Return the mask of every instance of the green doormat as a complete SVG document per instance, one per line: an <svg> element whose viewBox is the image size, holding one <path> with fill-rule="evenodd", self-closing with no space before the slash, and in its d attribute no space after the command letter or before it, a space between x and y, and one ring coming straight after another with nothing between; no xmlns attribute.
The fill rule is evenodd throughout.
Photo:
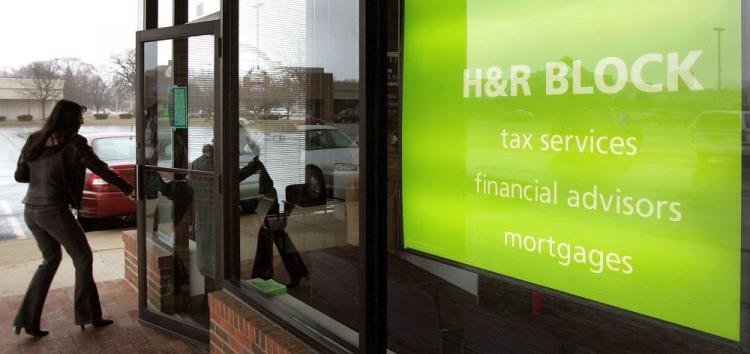
<svg viewBox="0 0 750 354"><path fill-rule="evenodd" d="M269 296L273 296L282 295L287 293L287 289L285 285L279 283L272 279L265 280L258 278L250 280L250 285L256 289L264 294Z"/></svg>

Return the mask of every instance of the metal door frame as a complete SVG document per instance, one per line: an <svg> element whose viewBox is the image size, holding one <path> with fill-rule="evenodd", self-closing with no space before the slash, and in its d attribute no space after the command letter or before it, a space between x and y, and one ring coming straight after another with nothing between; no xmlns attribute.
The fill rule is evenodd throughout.
<svg viewBox="0 0 750 354"><path fill-rule="evenodd" d="M205 345L209 344L209 328L204 328L181 321L173 317L148 309L147 303L146 252L146 206L144 188L144 169L170 172L188 172L188 170L153 166L146 167L145 153L144 90L144 65L145 43L163 40L178 39L207 35L214 35L214 132L215 146L221 146L222 103L220 92L222 86L220 20L215 20L140 31L136 32L136 109L137 185L137 217L138 301L139 319L146 324L193 342ZM217 278L214 283L220 288L223 280L223 260L220 234L222 219L222 195L220 185L222 166L221 149L217 149L215 155L214 182L215 228L216 242L215 253Z"/></svg>

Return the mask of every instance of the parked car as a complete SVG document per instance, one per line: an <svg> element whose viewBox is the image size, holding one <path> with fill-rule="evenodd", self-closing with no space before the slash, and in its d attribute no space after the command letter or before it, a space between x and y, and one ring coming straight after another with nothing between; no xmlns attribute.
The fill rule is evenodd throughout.
<svg viewBox="0 0 750 354"><path fill-rule="evenodd" d="M129 200L115 187L111 185L95 174L87 171L84 186L81 207L78 211L78 220L85 229L89 229L95 219L114 217L132 218L136 212L136 204ZM131 184L135 186L135 136L131 133L109 133L103 134L88 135L87 138L95 153L113 170Z"/></svg>
<svg viewBox="0 0 750 354"><path fill-rule="evenodd" d="M282 107L275 107L270 109L269 113L273 116L277 116L281 118L289 117L289 113L287 109Z"/></svg>
<svg viewBox="0 0 750 354"><path fill-rule="evenodd" d="M289 117L290 120L297 120L302 121L306 120L311 117L310 115L303 111L301 112L295 112L290 114Z"/></svg>
<svg viewBox="0 0 750 354"><path fill-rule="evenodd" d="M336 127L324 125L297 125L297 131L304 132L305 150L305 189L310 199L323 200L330 195L343 200L349 180L358 174L358 145ZM135 214L135 204L131 202L116 189L98 176L89 172L85 183L82 207L78 214L83 224L89 224L95 219L111 217L130 217ZM95 152L117 172L131 184L135 184L135 136L131 133L94 134L88 137ZM240 205L245 212L254 211L259 194L259 178L257 174L242 181L239 186ZM246 133L245 129L240 129L239 144L240 149L238 165L239 169L252 161L260 153L258 143ZM171 141L168 135L159 135L159 160L171 159Z"/></svg>
<svg viewBox="0 0 750 354"><path fill-rule="evenodd" d="M310 198L316 200L326 199L330 191L334 197L344 199L345 193L348 186L344 181L348 181L358 175L359 163L359 150L358 145L336 127L325 125L299 125L297 129L305 131L305 183L307 192Z"/></svg>
<svg viewBox="0 0 750 354"><path fill-rule="evenodd" d="M359 118L357 109L353 108L347 108L342 110L334 115L334 122L339 123L351 123L358 122Z"/></svg>
<svg viewBox="0 0 750 354"><path fill-rule="evenodd" d="M121 192L93 173L87 171L83 193L82 207L78 212L79 221L87 230L98 219L113 217L131 218L136 212L136 205L123 196ZM135 135L131 133L113 133L109 134L88 135L89 142L97 155L115 171L130 183L135 185ZM255 199L258 195L258 175L253 175L240 183L240 203L244 211L251 212L256 204ZM159 135L159 160L171 160L171 141L169 135ZM256 156L250 151L240 151L239 167L245 166ZM240 129L240 146L255 146L254 141L244 133L244 129Z"/></svg>

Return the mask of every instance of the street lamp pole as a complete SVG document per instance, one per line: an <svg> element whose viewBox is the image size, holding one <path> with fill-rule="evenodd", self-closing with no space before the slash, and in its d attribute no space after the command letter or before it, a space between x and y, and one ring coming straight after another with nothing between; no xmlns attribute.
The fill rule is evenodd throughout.
<svg viewBox="0 0 750 354"><path fill-rule="evenodd" d="M263 2L259 2L252 6L256 11L256 44L255 48L256 58L256 67L259 72L260 62L260 56L259 52L260 50L259 45L260 25L259 21L260 21L259 17L260 7L264 5L264 3Z"/></svg>
<svg viewBox="0 0 750 354"><path fill-rule="evenodd" d="M721 64L722 66L721 57L721 35L725 30L725 28L719 27L715 27L713 30L717 32L718 40L718 63L717 67L718 73L718 90L720 91L722 88L722 75Z"/></svg>

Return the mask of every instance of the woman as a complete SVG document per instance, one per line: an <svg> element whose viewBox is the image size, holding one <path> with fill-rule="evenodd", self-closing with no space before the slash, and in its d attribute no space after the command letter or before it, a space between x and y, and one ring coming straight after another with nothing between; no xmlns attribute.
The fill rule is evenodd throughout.
<svg viewBox="0 0 750 354"><path fill-rule="evenodd" d="M253 265L252 278L270 279L274 276L273 253L273 246L275 243L285 268L289 274L290 282L286 285L289 289L297 286L302 278L308 278L309 273L301 257L297 251L291 239L285 230L287 217L291 212L291 205L286 206L285 215L280 215L277 192L265 166L259 159L256 151L256 157L239 171L239 180L241 181L257 173L259 174L259 193L263 195L260 200L255 212L264 217L263 224L259 227L256 254Z"/></svg>
<svg viewBox="0 0 750 354"><path fill-rule="evenodd" d="M80 226L72 215L71 208L80 208L86 167L134 200L133 187L111 170L95 154L85 138L78 134L86 108L72 101L62 100L56 104L44 126L29 137L21 152L15 174L16 181L30 184L23 202L25 206L24 218L43 256L43 261L34 274L14 321L16 335L23 327L28 335L40 337L50 333L40 329L40 319L49 288L61 260L61 244L71 257L75 268L75 323L83 329L87 323L99 328L112 324L112 320L102 318L100 301L92 272L92 251Z"/></svg>

